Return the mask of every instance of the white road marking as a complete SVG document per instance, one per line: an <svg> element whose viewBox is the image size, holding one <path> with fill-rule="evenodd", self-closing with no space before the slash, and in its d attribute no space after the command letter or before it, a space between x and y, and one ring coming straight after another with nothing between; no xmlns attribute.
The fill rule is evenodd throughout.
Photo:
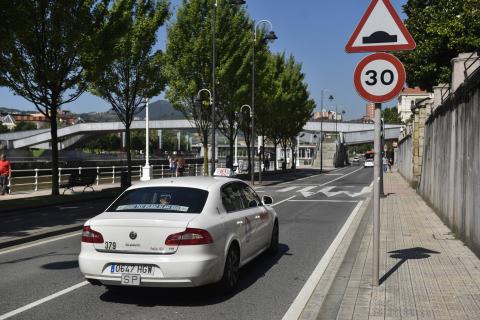
<svg viewBox="0 0 480 320"><path fill-rule="evenodd" d="M0 320L4 320L21 313L33 308L44 303L75 290L88 284L87 280L77 284L53 294L41 299L26 305L22 307L9 312L2 315L0 315Z"/></svg>
<svg viewBox="0 0 480 320"><path fill-rule="evenodd" d="M306 187L302 189L297 191L297 192L301 193L303 197L308 197L314 194L315 193L309 191L311 190L317 187L318 186L309 186L307 187Z"/></svg>
<svg viewBox="0 0 480 320"><path fill-rule="evenodd" d="M1 251L0 250L0 255L17 251L29 248L48 243L68 238L81 235L81 232L76 232L74 233L70 233L66 235L58 236L47 240L39 241L25 245L24 245Z"/></svg>
<svg viewBox="0 0 480 320"><path fill-rule="evenodd" d="M281 320L298 320L302 312L310 298L317 285L324 273L329 263L344 237L353 221L358 214L363 201L360 201L356 206L343 226L331 244L314 270L293 302Z"/></svg>
<svg viewBox="0 0 480 320"><path fill-rule="evenodd" d="M299 186L291 186L293 187L289 187L282 189L276 191L278 192L287 192L295 189Z"/></svg>
<svg viewBox="0 0 480 320"><path fill-rule="evenodd" d="M295 195L293 196L288 198L280 201L271 205L271 207L273 207L280 204L290 200L296 197Z"/></svg>
<svg viewBox="0 0 480 320"><path fill-rule="evenodd" d="M323 193L326 197L331 197L342 194L348 195L350 197L357 197L364 194L368 193L371 191L371 187L369 186L363 188L358 192L352 192L344 190L336 191L330 191L338 187L334 186L330 186L332 187L326 187L318 191L317 193Z"/></svg>
<svg viewBox="0 0 480 320"><path fill-rule="evenodd" d="M360 201L352 200L332 200L308 199L299 199L297 200L289 200L289 202L326 202L343 203L356 203Z"/></svg>

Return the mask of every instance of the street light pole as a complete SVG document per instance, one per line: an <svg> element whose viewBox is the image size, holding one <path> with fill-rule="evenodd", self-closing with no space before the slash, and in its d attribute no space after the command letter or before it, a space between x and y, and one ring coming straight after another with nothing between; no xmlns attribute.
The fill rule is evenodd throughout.
<svg viewBox="0 0 480 320"><path fill-rule="evenodd" d="M257 31L258 27L262 24L268 24L270 28L270 33L269 31L268 35L263 39L272 41L278 39L273 30L273 24L268 20L261 20L256 23L254 23L253 28L253 34L254 36L252 50L252 103L251 107L252 109L252 113L254 116L255 108L255 47L257 40ZM251 168L252 176L252 185L254 184L255 158L255 150L254 127L254 119L252 116L252 151L253 149L251 160L252 158L252 164ZM260 161L259 172L259 183L262 184L261 159L261 154L263 154L263 149L262 152L259 156ZM262 145L263 143L263 136L262 138Z"/></svg>
<svg viewBox="0 0 480 320"><path fill-rule="evenodd" d="M201 101L201 93L203 92L207 92L209 95L209 101L212 106L213 106L213 98L212 93L210 90L206 89L200 89L197 94L196 101L195 103L197 103L197 101ZM214 160L214 152L215 154L214 146L214 142L212 142L212 156ZM212 130L215 134L214 126L214 123L212 123ZM214 174L215 170L211 171L211 173L212 177ZM215 137L213 133L212 138L214 138ZM212 160L212 167L214 163ZM208 149L207 151L207 156L208 154ZM213 112L213 107L212 110Z"/></svg>
<svg viewBox="0 0 480 320"><path fill-rule="evenodd" d="M254 127L253 126L253 110L251 106L246 104L244 105L242 105L240 109L240 113L242 113L243 108L246 107L249 109L250 113L251 125L252 125L251 134L251 141L253 142ZM251 165L251 184L254 185L254 171ZM248 152L250 152L249 150Z"/></svg>
<svg viewBox="0 0 480 320"><path fill-rule="evenodd" d="M145 150L145 159L146 161L142 171L142 176L140 180L143 181L147 181L151 180L151 174L150 170L151 168L149 162L149 99L147 98L145 99L146 107L146 138L145 145L146 143Z"/></svg>

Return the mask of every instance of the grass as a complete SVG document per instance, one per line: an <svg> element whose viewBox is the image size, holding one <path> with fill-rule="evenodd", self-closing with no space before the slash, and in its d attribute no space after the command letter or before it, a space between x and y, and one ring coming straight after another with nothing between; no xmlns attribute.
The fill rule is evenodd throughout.
<svg viewBox="0 0 480 320"><path fill-rule="evenodd" d="M114 198L122 192L121 188L112 188L107 190L74 194L53 196L51 195L34 197L17 199L5 200L1 201L0 215L3 212L10 212L25 209L29 209L48 206L81 202L92 200Z"/></svg>

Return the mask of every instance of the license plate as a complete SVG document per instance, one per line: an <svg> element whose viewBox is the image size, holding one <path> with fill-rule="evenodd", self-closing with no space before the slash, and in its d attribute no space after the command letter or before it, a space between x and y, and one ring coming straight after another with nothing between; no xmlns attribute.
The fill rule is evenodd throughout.
<svg viewBox="0 0 480 320"><path fill-rule="evenodd" d="M110 273L113 274L129 274L150 275L154 275L155 273L155 266L151 265L143 265L121 264L112 264L110 267Z"/></svg>
<svg viewBox="0 0 480 320"><path fill-rule="evenodd" d="M141 279L141 275L137 274L122 274L121 277L121 283L122 285L139 286L140 284Z"/></svg>

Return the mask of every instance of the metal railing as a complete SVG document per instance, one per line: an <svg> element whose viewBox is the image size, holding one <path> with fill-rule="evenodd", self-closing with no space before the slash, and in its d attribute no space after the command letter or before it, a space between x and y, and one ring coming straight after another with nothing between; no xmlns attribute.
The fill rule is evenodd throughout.
<svg viewBox="0 0 480 320"><path fill-rule="evenodd" d="M47 189L51 187L51 182L52 176L51 169L28 169L24 170L12 170L11 178L9 181L9 192L34 192ZM84 171L96 172L96 176L95 185L115 184L121 181L121 172L127 170L127 166L114 166L102 167L98 166L96 167L91 167L59 168L59 184L68 182L70 174L77 172L80 174ZM170 170L169 165L151 165L152 171L152 178L163 178L175 176L177 172ZM203 164L187 164L185 168L184 176L198 176L204 174L203 168ZM132 181L138 181L142 175L142 165L136 165L132 167Z"/></svg>

